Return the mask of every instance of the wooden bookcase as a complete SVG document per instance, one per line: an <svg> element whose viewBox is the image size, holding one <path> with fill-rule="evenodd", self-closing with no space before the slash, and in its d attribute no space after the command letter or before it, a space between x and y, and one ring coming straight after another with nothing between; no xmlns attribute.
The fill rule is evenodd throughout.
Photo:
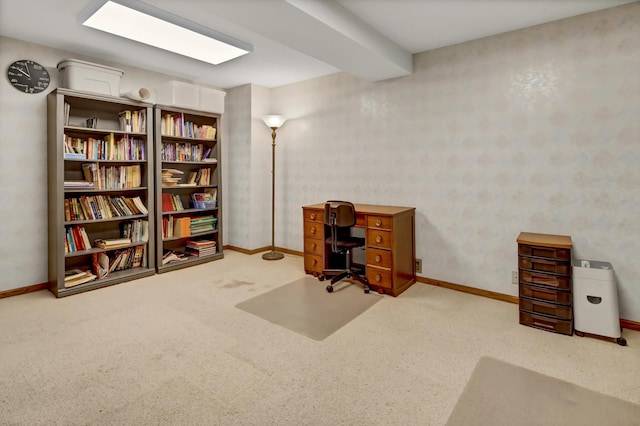
<svg viewBox="0 0 640 426"><path fill-rule="evenodd" d="M155 214L153 165L154 151L152 132L153 110L150 104L103 95L86 93L57 88L47 96L48 140L48 281L50 289L58 298L155 274L155 247L153 235ZM65 272L73 270L88 271L97 277L81 284L65 283ZM100 248L97 240L117 240L125 236L124 232L128 232L130 242L123 242L118 247ZM101 274L98 265L104 266Z"/></svg>
<svg viewBox="0 0 640 426"><path fill-rule="evenodd" d="M156 265L158 272L165 272L223 258L223 250L221 226L222 205L220 156L220 115L170 106L156 105L154 114L156 147L156 242ZM199 252L196 246L201 246Z"/></svg>

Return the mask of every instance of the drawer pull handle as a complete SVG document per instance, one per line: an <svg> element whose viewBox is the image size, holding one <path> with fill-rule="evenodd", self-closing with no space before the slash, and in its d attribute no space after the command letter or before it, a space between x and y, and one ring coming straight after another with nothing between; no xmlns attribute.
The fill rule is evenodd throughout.
<svg viewBox="0 0 640 426"><path fill-rule="evenodd" d="M378 227L382 225L382 223L381 219L377 218L375 223Z"/></svg>
<svg viewBox="0 0 640 426"><path fill-rule="evenodd" d="M381 256L380 255L376 255L375 258L375 260L378 264L381 260Z"/></svg>
<svg viewBox="0 0 640 426"><path fill-rule="evenodd" d="M553 325L546 323L534 320L533 323L534 325L542 327L553 330L556 328Z"/></svg>
<svg viewBox="0 0 640 426"><path fill-rule="evenodd" d="M317 260L315 259L312 260L312 264L314 267L317 263Z"/></svg>
<svg viewBox="0 0 640 426"><path fill-rule="evenodd" d="M382 278L380 274L376 274L375 279L376 282L380 282Z"/></svg>
<svg viewBox="0 0 640 426"><path fill-rule="evenodd" d="M315 213L311 213L310 215L310 219L313 220L315 220L316 216L316 215Z"/></svg>
<svg viewBox="0 0 640 426"><path fill-rule="evenodd" d="M315 250L317 246L316 243L312 243L311 246L312 250Z"/></svg>
<svg viewBox="0 0 640 426"><path fill-rule="evenodd" d="M316 232L316 228L314 227L313 227L310 229L310 233L313 234L317 233Z"/></svg>
<svg viewBox="0 0 640 426"><path fill-rule="evenodd" d="M382 236L378 235L377 235L375 239L375 240L377 243L381 243L382 241Z"/></svg>

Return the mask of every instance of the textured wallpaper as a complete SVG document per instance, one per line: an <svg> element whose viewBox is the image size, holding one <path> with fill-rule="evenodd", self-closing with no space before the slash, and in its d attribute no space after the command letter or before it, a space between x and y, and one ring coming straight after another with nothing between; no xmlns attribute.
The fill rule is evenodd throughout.
<svg viewBox="0 0 640 426"><path fill-rule="evenodd" d="M517 269L516 236L523 231L572 235L575 258L609 261L613 264L619 288L621 317L640 322L640 273L637 260L640 243L640 2L615 8L415 55L412 76L371 83L343 73L271 89L248 85L228 91L223 119L224 243L250 249L270 245L271 133L258 117L271 113L283 113L290 118L278 132L276 155L276 246L302 251L302 205L340 198L363 203L400 205L416 207L417 256L423 260L423 276L516 296L518 288L511 284L511 271ZM0 222L0 291L41 283L47 281L46 218L46 123L44 95L24 96L5 84L0 85L0 175ZM46 65L55 80L55 63L70 56L65 52L0 37L0 61L4 66L26 55ZM120 88L127 90L168 80L167 76L107 62L126 71Z"/></svg>
<svg viewBox="0 0 640 426"><path fill-rule="evenodd" d="M416 215L417 256L423 259L423 276L517 296L517 287L511 284L511 271L517 269L517 235L522 231L571 235L576 258L608 261L613 264L618 282L622 317L640 322L640 214L640 2L624 6L415 55L412 76L379 82L367 82L343 73L272 89L272 106L290 117L279 133L276 245L303 251L302 205L334 198L364 203L415 206Z"/></svg>

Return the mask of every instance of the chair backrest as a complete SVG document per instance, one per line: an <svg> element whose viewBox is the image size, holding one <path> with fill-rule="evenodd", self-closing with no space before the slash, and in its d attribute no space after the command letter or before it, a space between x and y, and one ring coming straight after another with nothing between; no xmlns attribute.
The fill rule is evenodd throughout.
<svg viewBox="0 0 640 426"><path fill-rule="evenodd" d="M336 227L351 227L355 225L356 221L356 211L353 203L344 201L329 200L325 203L324 212L324 223L329 226Z"/></svg>

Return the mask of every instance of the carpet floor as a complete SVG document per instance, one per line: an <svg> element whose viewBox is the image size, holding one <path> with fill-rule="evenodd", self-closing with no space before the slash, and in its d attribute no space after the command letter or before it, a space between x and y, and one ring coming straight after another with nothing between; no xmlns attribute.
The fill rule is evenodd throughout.
<svg viewBox="0 0 640 426"><path fill-rule="evenodd" d="M519 325L517 305L419 283L415 284L396 298L387 295L322 340L315 340L235 307L241 303L305 277L303 257L290 255L279 261L264 261L259 254L249 255L227 250L224 259L59 299L46 290L0 300L0 424L13 426L56 425L385 425L445 425L481 357L487 356L635 404L640 404L640 332L623 331L628 347L594 339L560 335ZM359 287L357 296L369 297Z"/></svg>

